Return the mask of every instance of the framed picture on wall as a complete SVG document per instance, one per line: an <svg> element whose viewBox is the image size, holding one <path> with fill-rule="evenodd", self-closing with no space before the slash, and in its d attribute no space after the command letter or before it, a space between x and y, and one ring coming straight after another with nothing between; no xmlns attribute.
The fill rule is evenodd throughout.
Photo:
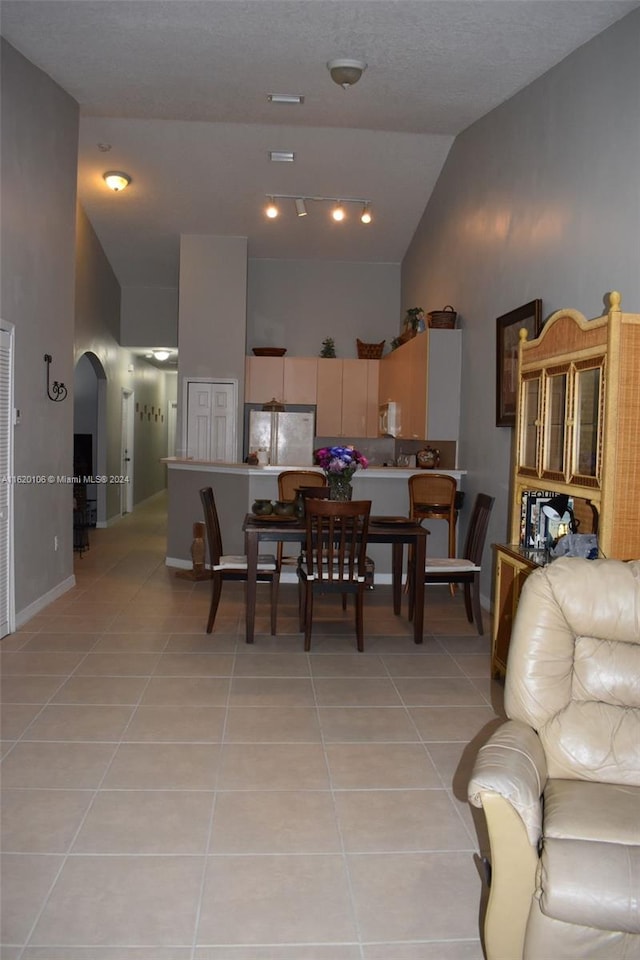
<svg viewBox="0 0 640 960"><path fill-rule="evenodd" d="M532 339L540 335L542 324L542 299L536 299L497 318L496 325L496 426L515 426L518 374L518 356L519 330L524 327L528 332L528 340Z"/></svg>

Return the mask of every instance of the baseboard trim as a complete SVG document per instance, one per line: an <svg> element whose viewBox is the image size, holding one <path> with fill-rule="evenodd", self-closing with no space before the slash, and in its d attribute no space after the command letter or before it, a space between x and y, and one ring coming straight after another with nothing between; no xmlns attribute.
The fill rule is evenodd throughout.
<svg viewBox="0 0 640 960"><path fill-rule="evenodd" d="M70 590L76 585L75 575L72 575L55 587L20 611L16 613L15 621L16 623L16 629L21 627L44 609L51 603Z"/></svg>

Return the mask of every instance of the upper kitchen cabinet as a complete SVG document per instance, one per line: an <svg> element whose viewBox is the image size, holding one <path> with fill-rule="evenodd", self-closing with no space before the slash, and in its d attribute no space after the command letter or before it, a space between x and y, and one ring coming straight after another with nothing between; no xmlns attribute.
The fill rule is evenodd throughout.
<svg viewBox="0 0 640 960"><path fill-rule="evenodd" d="M620 312L620 294L611 292L609 314L588 321L578 311L560 310L548 319L538 339L521 341L519 360L519 387L516 431L517 453L512 499L511 542L517 544L520 536L520 511L523 493L541 489L583 500L596 511L599 546L604 556L626 560L640 556L640 433L640 393L638 389L638 365L640 361L640 315Z"/></svg>
<svg viewBox="0 0 640 960"><path fill-rule="evenodd" d="M343 359L319 359L317 367L317 395L316 432L318 436L355 438L378 437L378 384L379 360Z"/></svg>
<svg viewBox="0 0 640 960"><path fill-rule="evenodd" d="M265 403L274 397L286 404L316 404L318 358L280 357L245 357L245 403Z"/></svg>
<svg viewBox="0 0 640 960"><path fill-rule="evenodd" d="M396 401L400 408L400 437L407 439L429 440L457 440L459 436L462 332L458 330L428 329L399 347L380 362L380 402Z"/></svg>

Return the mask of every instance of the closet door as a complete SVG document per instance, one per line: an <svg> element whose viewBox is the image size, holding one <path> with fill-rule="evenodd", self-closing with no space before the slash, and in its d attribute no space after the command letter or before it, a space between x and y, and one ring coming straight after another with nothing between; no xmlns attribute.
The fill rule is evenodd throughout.
<svg viewBox="0 0 640 960"><path fill-rule="evenodd" d="M0 323L0 638L4 637L14 629L13 618L13 570L12 566L13 532L12 514L13 506L13 485L12 481L13 465L13 429L12 416L13 394L13 332Z"/></svg>

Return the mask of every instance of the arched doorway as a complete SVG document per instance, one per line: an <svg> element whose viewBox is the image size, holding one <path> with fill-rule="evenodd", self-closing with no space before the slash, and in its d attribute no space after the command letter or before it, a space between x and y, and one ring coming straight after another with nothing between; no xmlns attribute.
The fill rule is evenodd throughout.
<svg viewBox="0 0 640 960"><path fill-rule="evenodd" d="M89 479L106 473L107 456L106 373L100 359L93 352L86 352L79 359L76 365L74 375L74 476L84 476ZM98 527L107 527L106 485L87 482L87 499L92 511L91 516Z"/></svg>

